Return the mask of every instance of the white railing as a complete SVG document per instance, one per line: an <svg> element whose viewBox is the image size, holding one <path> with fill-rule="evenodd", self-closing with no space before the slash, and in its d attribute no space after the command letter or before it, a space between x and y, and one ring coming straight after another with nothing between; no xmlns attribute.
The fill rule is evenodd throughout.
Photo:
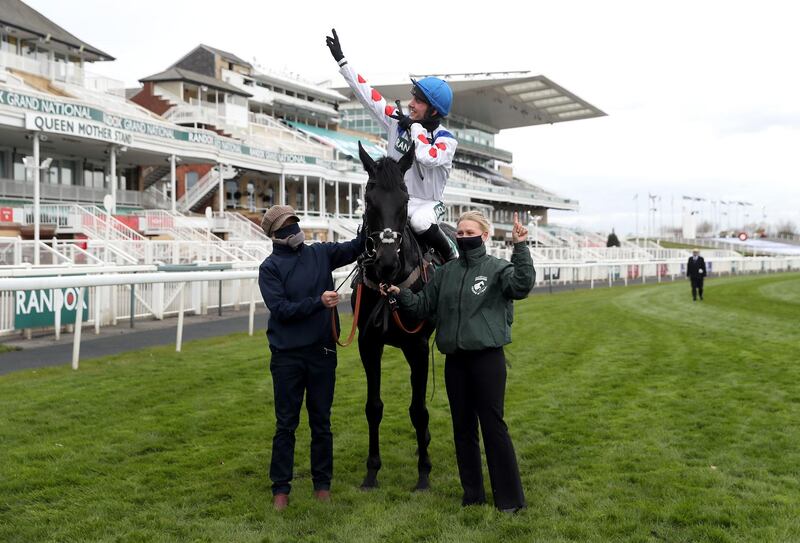
<svg viewBox="0 0 800 543"><path fill-rule="evenodd" d="M466 171L454 167L451 171L447 186L454 188L461 188L478 192L484 195L492 195L497 197L496 199L502 201L504 196L515 196L525 198L530 200L534 203L539 202L550 204L557 204L560 208L577 209L578 205L576 202L536 190L534 188L528 189L505 187L494 185L480 177Z"/></svg>
<svg viewBox="0 0 800 543"><path fill-rule="evenodd" d="M267 115L249 112L249 124L247 140L261 145L267 148L277 149L281 151L303 154L333 161L333 151L329 147L317 142L305 135L282 124L273 118Z"/></svg>
<svg viewBox="0 0 800 543"><path fill-rule="evenodd" d="M12 278L0 278L0 332L8 333L13 326L15 305L14 291L27 290L74 288L77 292L77 307L82 307L87 299L88 319L83 323L83 311L77 311L74 329L73 356L73 368L77 370L83 324L93 323L97 334L102 325L116 324L124 316L129 316L132 325L136 318L146 317L161 319L170 314L178 314L178 325L176 350L180 351L184 312L188 310L198 314L206 314L211 307L217 307L219 313L225 305L238 309L240 304L248 303L250 316L249 333L253 334L255 305L258 296L256 282L258 271L253 268L246 270L179 272L149 272L132 274L118 273L83 275L67 275L58 277ZM218 288L213 288L212 282L218 282ZM61 308L56 306L55 311L60 314Z"/></svg>
<svg viewBox="0 0 800 543"><path fill-rule="evenodd" d="M260 240L265 241L270 240L263 231L250 220L238 213L234 212L224 211L221 215L218 211L214 216L215 224L215 229L226 231L232 234L231 240Z"/></svg>
<svg viewBox="0 0 800 543"><path fill-rule="evenodd" d="M194 123L211 125L222 130L227 130L225 116L214 109L209 107L192 104L179 104L166 112L164 116L167 119L177 124L181 124Z"/></svg>
<svg viewBox="0 0 800 543"><path fill-rule="evenodd" d="M107 193L107 189L73 185L51 184L44 182L40 186L41 199L51 201L80 202L101 202ZM0 198L19 198L33 200L34 185L32 181L27 182L8 179L0 179ZM142 192L119 189L117 193L117 205L136 206L143 206L148 201Z"/></svg>
<svg viewBox="0 0 800 543"><path fill-rule="evenodd" d="M0 69L9 68L41 77L53 81L75 85L100 94L108 94L124 98L124 82L89 72L78 64L72 62L54 61L47 58L34 58L20 55L7 51L0 51Z"/></svg>

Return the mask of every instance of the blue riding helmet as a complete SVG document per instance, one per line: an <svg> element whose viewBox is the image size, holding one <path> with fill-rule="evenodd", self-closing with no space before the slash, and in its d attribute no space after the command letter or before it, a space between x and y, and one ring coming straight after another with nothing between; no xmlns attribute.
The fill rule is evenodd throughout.
<svg viewBox="0 0 800 543"><path fill-rule="evenodd" d="M418 81L413 78L411 80L415 88L420 90L427 102L437 110L442 117L446 117L449 114L452 103L453 93L448 83L441 79L434 77L426 77Z"/></svg>

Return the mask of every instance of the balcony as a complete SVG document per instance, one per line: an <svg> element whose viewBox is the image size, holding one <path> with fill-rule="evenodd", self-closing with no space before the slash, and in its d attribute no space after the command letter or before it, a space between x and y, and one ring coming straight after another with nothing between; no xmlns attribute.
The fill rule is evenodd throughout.
<svg viewBox="0 0 800 543"><path fill-rule="evenodd" d="M473 142L467 141L463 139L458 139L458 143L457 152L462 152L468 154L475 155L484 158L498 160L509 163L513 162L513 156L511 152L506 150Z"/></svg>
<svg viewBox="0 0 800 543"><path fill-rule="evenodd" d="M503 187L494 185L483 179L468 172L455 168L451 172L447 187L449 189L461 189L478 193L475 197L501 202L508 202L510 197L523 200L530 205L539 205L561 209L578 210L578 202L574 200L563 198L538 190L534 186L529 189L518 187Z"/></svg>
<svg viewBox="0 0 800 543"><path fill-rule="evenodd" d="M72 185L55 185L42 182L40 194L42 201L53 202L73 202L100 203L108 192L107 189ZM169 204L159 192L150 190L144 192L124 190L119 189L117 193L117 206L144 207L164 207ZM5 179L0 179L0 198L9 199L34 200L34 186L32 182L28 182Z"/></svg>
<svg viewBox="0 0 800 543"><path fill-rule="evenodd" d="M0 51L0 70L10 69L47 79L52 82L74 85L95 93L110 95L125 99L124 82L88 72L81 66L75 63L23 56L7 51Z"/></svg>

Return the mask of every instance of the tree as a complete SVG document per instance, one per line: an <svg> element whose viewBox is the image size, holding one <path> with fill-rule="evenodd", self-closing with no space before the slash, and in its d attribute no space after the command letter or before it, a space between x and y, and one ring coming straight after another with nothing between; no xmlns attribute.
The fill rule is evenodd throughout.
<svg viewBox="0 0 800 543"><path fill-rule="evenodd" d="M612 228L612 232L608 235L606 247L619 247L622 245L621 244L617 236L614 231Z"/></svg>
<svg viewBox="0 0 800 543"><path fill-rule="evenodd" d="M777 224L776 229L778 235L787 236L794 236L797 232L797 226L791 221L787 220L781 222Z"/></svg>

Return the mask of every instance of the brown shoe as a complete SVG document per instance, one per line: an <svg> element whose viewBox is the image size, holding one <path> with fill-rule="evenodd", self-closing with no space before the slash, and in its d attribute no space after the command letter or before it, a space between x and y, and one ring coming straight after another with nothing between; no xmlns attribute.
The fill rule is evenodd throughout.
<svg viewBox="0 0 800 543"><path fill-rule="evenodd" d="M288 494L282 493L273 495L273 506L276 511L282 511L287 508L288 504L289 498Z"/></svg>
<svg viewBox="0 0 800 543"><path fill-rule="evenodd" d="M318 501L325 502L329 502L331 499L331 494L329 490L325 490L321 489L322 490L315 490L314 492L314 496Z"/></svg>

